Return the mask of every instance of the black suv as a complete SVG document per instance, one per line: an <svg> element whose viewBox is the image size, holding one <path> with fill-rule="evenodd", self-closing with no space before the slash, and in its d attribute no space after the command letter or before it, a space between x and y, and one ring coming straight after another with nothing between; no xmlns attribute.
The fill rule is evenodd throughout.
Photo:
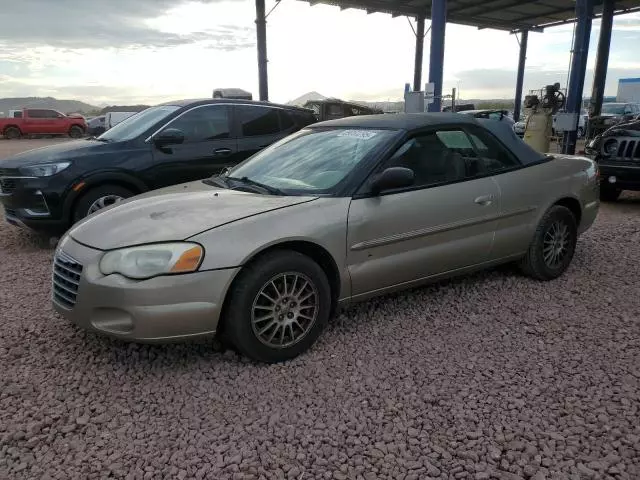
<svg viewBox="0 0 640 480"><path fill-rule="evenodd" d="M621 123L611 127L588 143L585 148L585 154L598 163L600 172L600 196L603 201L616 201L623 190L640 191L640 119L631 122Z"/></svg>
<svg viewBox="0 0 640 480"><path fill-rule="evenodd" d="M240 162L262 149L309 124L317 122L312 110L254 101L219 99L177 101L151 107L123 121L98 137L64 143L21 153L0 163L0 202L4 203L5 217L9 223L53 234L62 233L78 220L108 205L143 192L175 184L206 178Z"/></svg>

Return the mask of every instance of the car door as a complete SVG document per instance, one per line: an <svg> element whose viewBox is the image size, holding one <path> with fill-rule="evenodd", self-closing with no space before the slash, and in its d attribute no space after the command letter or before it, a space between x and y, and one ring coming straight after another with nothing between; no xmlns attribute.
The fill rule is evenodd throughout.
<svg viewBox="0 0 640 480"><path fill-rule="evenodd" d="M287 135L288 130L284 131L281 125L282 120L280 113L282 109L263 105L243 105L239 104L234 106L234 115L236 127L239 154L243 160L263 149ZM289 124L287 128L292 127Z"/></svg>
<svg viewBox="0 0 640 480"><path fill-rule="evenodd" d="M70 126L67 117L63 114L59 112L52 110L47 110L46 113L47 119L50 120L50 129L51 133L60 134L64 134L68 132Z"/></svg>
<svg viewBox="0 0 640 480"><path fill-rule="evenodd" d="M490 256L497 220L499 200L499 189L491 177L481 177L476 164L477 156L467 135L458 128L423 132L411 138L378 168L378 172L388 167L397 166L411 168L416 175L414 185L407 189L384 192L376 196L367 195L368 181L351 203L348 219L347 260L352 280L352 292L355 297L485 262Z"/></svg>
<svg viewBox="0 0 640 480"><path fill-rule="evenodd" d="M196 107L185 112L168 123L157 135L168 129L176 129L183 133L185 139L182 144L160 147L154 145L152 139L153 163L146 175L153 183L155 188L206 178L220 172L225 168L237 164L243 157L238 151L236 139L232 138L231 131L231 113L229 105L221 104L211 104Z"/></svg>
<svg viewBox="0 0 640 480"><path fill-rule="evenodd" d="M47 118L46 110L34 109L25 110L26 115L23 120L23 134L38 134L53 133L48 130L51 128L51 119Z"/></svg>
<svg viewBox="0 0 640 480"><path fill-rule="evenodd" d="M496 227L496 234L490 260L496 260L510 257L526 251L532 238L539 209L547 195L550 185L557 179L552 176L552 172L543 165L523 167L515 155L493 135L486 130L476 126L466 126L465 128L472 140L481 160L481 167L496 183L500 191L500 219Z"/></svg>

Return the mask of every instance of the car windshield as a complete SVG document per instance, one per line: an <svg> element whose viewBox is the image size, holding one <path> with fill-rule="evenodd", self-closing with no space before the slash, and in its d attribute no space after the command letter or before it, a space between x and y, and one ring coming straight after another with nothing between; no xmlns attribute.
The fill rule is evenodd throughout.
<svg viewBox="0 0 640 480"><path fill-rule="evenodd" d="M158 122L165 118L180 108L179 106L169 105L162 105L148 108L127 118L111 128L98 137L99 140L114 142L132 140L150 128Z"/></svg>
<svg viewBox="0 0 640 480"><path fill-rule="evenodd" d="M625 113L625 105L623 104L603 104L602 107L601 111L603 114L607 114L622 115Z"/></svg>
<svg viewBox="0 0 640 480"><path fill-rule="evenodd" d="M399 132L394 130L351 128L353 129L337 128L335 129L304 129L283 139L258 153L232 169L227 174L228 178L250 180L287 193L314 194L330 193L353 169L378 148Z"/></svg>

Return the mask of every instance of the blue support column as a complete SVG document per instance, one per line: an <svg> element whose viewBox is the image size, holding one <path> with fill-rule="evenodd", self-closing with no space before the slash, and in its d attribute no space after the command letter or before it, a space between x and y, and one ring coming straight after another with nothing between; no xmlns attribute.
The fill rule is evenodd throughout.
<svg viewBox="0 0 640 480"><path fill-rule="evenodd" d="M521 32L520 46L519 59L517 75L515 99L514 115L514 119L517 123L520 118L521 107L522 103L522 96L523 84L525 68L528 39L528 29Z"/></svg>
<svg viewBox="0 0 640 480"><path fill-rule="evenodd" d="M567 103L566 108L567 112L575 114L575 129L564 134L562 149L563 153L573 155L576 147L578 116L581 111L588 53L592 21L594 0L576 0L576 14L577 22L573 47L573 53L567 98Z"/></svg>
<svg viewBox="0 0 640 480"><path fill-rule="evenodd" d="M615 0L604 0L601 21L600 32L593 83L590 105L590 115L595 116L600 115L603 101L608 63L615 5Z"/></svg>
<svg viewBox="0 0 640 480"><path fill-rule="evenodd" d="M429 76L429 82L434 84L434 99L433 103L429 105L428 112L441 112L441 101L443 86L443 71L445 43L446 13L447 0L432 0L431 15L431 36L430 53Z"/></svg>

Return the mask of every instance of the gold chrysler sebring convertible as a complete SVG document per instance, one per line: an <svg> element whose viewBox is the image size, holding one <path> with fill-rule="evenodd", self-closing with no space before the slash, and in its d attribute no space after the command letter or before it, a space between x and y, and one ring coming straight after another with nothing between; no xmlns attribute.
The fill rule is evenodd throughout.
<svg viewBox="0 0 640 480"><path fill-rule="evenodd" d="M145 342L185 339L218 334L243 354L259 361L275 362L296 357L313 345L336 306L506 262L517 262L525 274L544 282L561 276L572 260L579 235L593 224L600 204L597 164L585 157L540 154L532 150L502 122L475 119L466 115L438 113L350 117L311 125L264 149L238 165L211 178L157 190L121 202L88 217L73 226L60 241L54 257L52 296L56 310L78 326L122 339Z"/></svg>

